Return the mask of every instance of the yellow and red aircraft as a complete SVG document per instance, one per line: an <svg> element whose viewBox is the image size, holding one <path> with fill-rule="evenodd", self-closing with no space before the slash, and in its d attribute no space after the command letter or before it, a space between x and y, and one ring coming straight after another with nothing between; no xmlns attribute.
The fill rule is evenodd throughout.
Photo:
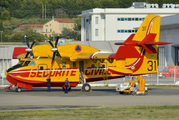
<svg viewBox="0 0 179 120"><path fill-rule="evenodd" d="M15 52L15 49L25 49L23 48L15 48L14 51L13 58L21 59L18 64L8 69L6 73L6 77L8 81L17 87L16 91L20 91L22 89L20 88L31 89L34 87L46 87L47 83L46 79L50 76L51 80L51 87L64 87L65 80L68 78L70 83L70 87L76 87L79 83L83 83L82 89L85 91L90 91L91 87L87 82L100 81L100 80L118 78L126 76L134 76L138 75L156 73L157 71L158 62L157 57L158 45L171 44L167 42L159 42L160 22L160 15L147 15L145 19L138 30L136 34L131 34L125 42L121 43L114 43L117 45L124 45L119 47L116 53L107 53L101 52L97 49L89 46L79 44L57 45L58 41L58 36L56 41L55 46L49 41L50 45L49 44L43 45L37 45L33 47L35 40L30 47L26 37L26 40L28 47L26 50L27 54L21 54L23 50L19 52Z"/></svg>

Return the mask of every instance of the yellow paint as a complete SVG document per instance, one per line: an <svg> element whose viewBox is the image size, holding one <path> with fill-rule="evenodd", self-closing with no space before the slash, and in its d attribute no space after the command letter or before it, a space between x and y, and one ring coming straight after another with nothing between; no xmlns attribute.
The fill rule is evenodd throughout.
<svg viewBox="0 0 179 120"><path fill-rule="evenodd" d="M30 75L27 77L23 79L25 79L33 81L39 81L46 82L47 76L45 76L47 72L48 74L52 71L51 74L56 74L58 75L51 75L51 81L54 82L64 82L67 77L71 82L79 82L80 61L84 61L84 75L85 79L93 79L90 81L94 81L97 79L101 79L99 80L115 77L122 77L128 75L148 74L157 72L157 62L158 64L157 57L157 53L151 54L145 51L144 56L144 57L140 59L136 58L117 59L108 59L108 56L112 53L99 53L94 55L94 59L90 59L91 55L95 53L99 52L99 50L95 48L89 46L76 44L69 44L65 45L62 45L58 46L58 50L61 56L62 56L62 60L56 56L56 58L53 65L51 65L51 61L53 54L53 52L49 50L52 48L50 45L42 45L34 46L33 49L34 58L29 61L35 61L37 65L31 65L24 67L18 69L24 70L22 69L30 69ZM148 15L140 27L133 39L137 41L141 41L145 38L149 24L152 19L156 17L156 19L152 22L152 26L150 32L151 33L156 33L157 35L155 39L155 43L159 41L160 20L160 16L156 15ZM40 72L39 67L41 65L46 65L48 70L42 70L44 72L39 74L43 77L40 77L36 75ZM140 54L141 54L142 47L140 46L135 46L135 47ZM142 63L138 70L136 70L137 68L137 63L141 62L141 59L143 59ZM80 51L76 51L76 47L79 45L81 50ZM23 56L25 55L20 55L22 56L18 56L19 59L24 57ZM57 71L59 72L61 71L61 75L59 75L60 73L57 74ZM156 45L155 46L156 51L158 47L157 45ZM28 60L26 59L20 59L26 61ZM127 68L130 64L131 66ZM139 62L135 61L139 60ZM60 69L60 70L56 70L56 69ZM36 58L41 57L38 59ZM51 68L52 70L49 70ZM128 51L131 52L133 51ZM64 67L65 64L65 69Z"/></svg>

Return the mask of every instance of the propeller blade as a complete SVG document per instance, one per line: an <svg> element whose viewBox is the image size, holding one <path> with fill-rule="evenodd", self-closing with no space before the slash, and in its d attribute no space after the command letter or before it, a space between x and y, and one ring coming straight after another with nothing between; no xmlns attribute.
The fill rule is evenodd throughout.
<svg viewBox="0 0 179 120"><path fill-rule="evenodd" d="M34 40L33 43L32 43L30 48L32 49L33 45L35 44L36 40Z"/></svg>
<svg viewBox="0 0 179 120"><path fill-rule="evenodd" d="M56 48L58 43L59 37L58 35L55 43L55 46Z"/></svg>
<svg viewBox="0 0 179 120"><path fill-rule="evenodd" d="M27 36L25 34L25 40L28 47L29 49L29 44Z"/></svg>
<svg viewBox="0 0 179 120"><path fill-rule="evenodd" d="M53 53L53 57L51 63L52 64L53 64L55 57L56 52Z"/></svg>
<svg viewBox="0 0 179 120"><path fill-rule="evenodd" d="M28 51L25 57L26 59L28 57L29 53Z"/></svg>
<svg viewBox="0 0 179 120"><path fill-rule="evenodd" d="M56 50L57 55L61 58L62 58L59 52L57 51Z"/></svg>
<svg viewBox="0 0 179 120"><path fill-rule="evenodd" d="M32 56L32 59L34 57L32 52L30 52L30 56Z"/></svg>
<svg viewBox="0 0 179 120"><path fill-rule="evenodd" d="M48 41L50 44L54 49L54 47L51 41L50 40Z"/></svg>

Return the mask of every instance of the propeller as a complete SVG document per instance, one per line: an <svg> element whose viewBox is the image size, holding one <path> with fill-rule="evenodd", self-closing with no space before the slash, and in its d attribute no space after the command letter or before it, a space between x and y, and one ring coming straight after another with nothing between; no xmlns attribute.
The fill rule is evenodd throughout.
<svg viewBox="0 0 179 120"><path fill-rule="evenodd" d="M31 55L33 58L32 48L36 41L35 39L31 45L30 47L29 42L27 36L25 34L25 40L28 48L25 50L27 53L25 57L26 59L30 53L30 57Z"/></svg>
<svg viewBox="0 0 179 120"><path fill-rule="evenodd" d="M59 37L58 35L55 43L55 48L54 46L50 40L48 41L49 43L52 47L51 51L53 52L53 55L51 64L53 64L55 57L56 53L60 58L62 58L59 52L58 51L57 45L58 43Z"/></svg>

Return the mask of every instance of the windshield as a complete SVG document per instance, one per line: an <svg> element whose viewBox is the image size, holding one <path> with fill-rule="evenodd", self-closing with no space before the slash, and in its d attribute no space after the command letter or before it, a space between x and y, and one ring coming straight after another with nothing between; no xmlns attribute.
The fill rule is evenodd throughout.
<svg viewBox="0 0 179 120"><path fill-rule="evenodd" d="M21 67L28 66L31 61L21 61L23 60L20 61L15 65L11 67L6 71L9 72L13 70Z"/></svg>
<svg viewBox="0 0 179 120"><path fill-rule="evenodd" d="M30 62L31 61L27 61L22 65L24 66L28 66Z"/></svg>
<svg viewBox="0 0 179 120"><path fill-rule="evenodd" d="M18 64L22 65L24 62L25 61L19 61Z"/></svg>

